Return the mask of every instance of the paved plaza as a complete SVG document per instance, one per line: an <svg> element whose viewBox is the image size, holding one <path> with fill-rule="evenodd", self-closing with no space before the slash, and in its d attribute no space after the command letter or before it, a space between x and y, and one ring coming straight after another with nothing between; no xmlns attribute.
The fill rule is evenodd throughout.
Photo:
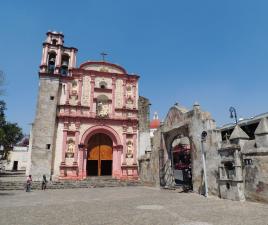
<svg viewBox="0 0 268 225"><path fill-rule="evenodd" d="M78 189L35 191L28 193L21 191L16 191L0 192L0 225L13 225L17 224L22 225L69 225L73 224L78 225L94 224L95 225L102 224L117 225L135 224L156 225L156 224L201 225L268 225L268 205L249 202L237 202L228 200L224 200L212 197L207 199L202 196L191 193L180 193L173 191L147 187L122 187L118 188L100 188Z"/></svg>

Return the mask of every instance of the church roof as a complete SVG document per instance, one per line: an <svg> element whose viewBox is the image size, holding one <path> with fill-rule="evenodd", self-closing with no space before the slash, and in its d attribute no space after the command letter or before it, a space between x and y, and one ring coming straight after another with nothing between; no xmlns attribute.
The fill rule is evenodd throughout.
<svg viewBox="0 0 268 225"><path fill-rule="evenodd" d="M249 136L238 126L240 125L236 125L230 137L230 140L239 139L249 139Z"/></svg>
<svg viewBox="0 0 268 225"><path fill-rule="evenodd" d="M254 134L256 135L263 134L268 134L268 120L265 116L265 118L262 118L257 128L256 129Z"/></svg>

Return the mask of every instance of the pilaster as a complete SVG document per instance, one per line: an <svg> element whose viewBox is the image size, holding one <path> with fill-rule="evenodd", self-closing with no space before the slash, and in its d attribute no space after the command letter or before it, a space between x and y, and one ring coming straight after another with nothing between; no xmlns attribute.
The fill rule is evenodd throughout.
<svg viewBox="0 0 268 225"><path fill-rule="evenodd" d="M91 88L90 89L90 112L93 113L94 113L93 110L93 105L94 95L95 81L95 76L92 75L91 77L90 84Z"/></svg>
<svg viewBox="0 0 268 225"><path fill-rule="evenodd" d="M116 78L114 77L112 77L112 116L114 116L115 112L115 88L116 88L115 84Z"/></svg>
<svg viewBox="0 0 268 225"><path fill-rule="evenodd" d="M65 155L67 140L67 138L68 124L69 126L68 122L64 122L63 134L62 145L62 163L60 164L65 165Z"/></svg>
<svg viewBox="0 0 268 225"><path fill-rule="evenodd" d="M77 122L76 124L75 139L75 150L74 159L74 163L72 164L77 165L78 155L79 149L78 144L79 146L79 140L80 130L79 132L80 126L80 122Z"/></svg>
<svg viewBox="0 0 268 225"><path fill-rule="evenodd" d="M71 86L70 88L71 84L70 82L67 82L66 86L67 85L66 101L67 106L69 103L70 96L70 92Z"/></svg>
<svg viewBox="0 0 268 225"><path fill-rule="evenodd" d="M124 78L123 81L123 108L126 108L126 78Z"/></svg>
<svg viewBox="0 0 268 225"><path fill-rule="evenodd" d="M78 83L78 105L81 105L81 101L82 91L82 78L79 78Z"/></svg>
<svg viewBox="0 0 268 225"><path fill-rule="evenodd" d="M133 165L137 165L137 128L135 125L133 128L133 150L134 148L133 157Z"/></svg>
<svg viewBox="0 0 268 225"><path fill-rule="evenodd" d="M126 142L127 130L127 126L125 125L123 125L123 163L121 164L126 165L126 153L127 149Z"/></svg>

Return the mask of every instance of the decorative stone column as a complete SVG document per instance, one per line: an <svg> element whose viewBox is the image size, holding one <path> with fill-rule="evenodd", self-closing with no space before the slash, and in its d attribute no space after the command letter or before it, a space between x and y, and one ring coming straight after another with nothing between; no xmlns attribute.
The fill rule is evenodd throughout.
<svg viewBox="0 0 268 225"><path fill-rule="evenodd" d="M134 107L132 108L136 109L137 107L137 95L136 91L137 93L136 83L134 83L133 86L133 101L134 105L133 103Z"/></svg>
<svg viewBox="0 0 268 225"><path fill-rule="evenodd" d="M62 145L62 160L61 164L64 165L65 165L65 155L67 140L68 123L69 122L64 122L63 134Z"/></svg>
<svg viewBox="0 0 268 225"><path fill-rule="evenodd" d="M123 108L127 107L126 106L126 80L124 77L123 82Z"/></svg>
<svg viewBox="0 0 268 225"><path fill-rule="evenodd" d="M76 165L77 165L78 156L79 146L78 148L79 142L79 137L80 133L79 129L80 127L80 123L78 122L74 125L76 125L75 138L75 147L74 160L73 164Z"/></svg>
<svg viewBox="0 0 268 225"><path fill-rule="evenodd" d="M60 73L61 61L61 48L59 45L57 52L56 60L55 65L56 63L55 68L56 73Z"/></svg>
<svg viewBox="0 0 268 225"><path fill-rule="evenodd" d="M91 75L90 86L91 86L90 91L90 110L91 114L94 114L93 109L93 103L94 95L95 81L95 76Z"/></svg>
<svg viewBox="0 0 268 225"><path fill-rule="evenodd" d="M134 148L133 153L133 165L137 165L137 127L133 127L133 150Z"/></svg>
<svg viewBox="0 0 268 225"><path fill-rule="evenodd" d="M41 65L46 65L47 67L48 61L47 63L48 59L48 47L46 44L43 49L44 49L43 54L42 61Z"/></svg>
<svg viewBox="0 0 268 225"><path fill-rule="evenodd" d="M112 77L112 115L114 118L115 112L115 88L116 88L115 84L116 78L114 77Z"/></svg>
<svg viewBox="0 0 268 225"><path fill-rule="evenodd" d="M64 177L65 175L65 165L66 165L65 161L65 157L67 141L68 124L68 123L69 122L64 122L63 134L62 143L62 158L60 168L60 177Z"/></svg>
<svg viewBox="0 0 268 225"><path fill-rule="evenodd" d="M123 125L123 160L122 164L125 165L126 165L126 153L127 149L126 142L127 128L127 126L125 125Z"/></svg>
<svg viewBox="0 0 268 225"><path fill-rule="evenodd" d="M121 158L122 146L120 145L116 145L118 146L113 146L113 169L112 173L113 177L119 179L121 175Z"/></svg>
<svg viewBox="0 0 268 225"><path fill-rule="evenodd" d="M66 98L66 104L69 105L70 93L70 91L71 87L70 89L71 84L68 80L67 82L66 86L67 84Z"/></svg>
<svg viewBox="0 0 268 225"><path fill-rule="evenodd" d="M84 167L83 169L84 165L84 150L85 146L82 144L78 145L80 146L79 149L79 166L78 164L79 168L79 178L82 179L84 178L83 173Z"/></svg>
<svg viewBox="0 0 268 225"><path fill-rule="evenodd" d="M83 150L83 178L86 178L87 174L86 165L87 167L87 150L88 150L86 146L85 146Z"/></svg>
<svg viewBox="0 0 268 225"><path fill-rule="evenodd" d="M71 50L70 63L70 69L74 68L75 66L75 60L74 62L75 58L75 50L73 49Z"/></svg>
<svg viewBox="0 0 268 225"><path fill-rule="evenodd" d="M80 78L78 82L78 105L81 105L81 101L82 91L82 79Z"/></svg>

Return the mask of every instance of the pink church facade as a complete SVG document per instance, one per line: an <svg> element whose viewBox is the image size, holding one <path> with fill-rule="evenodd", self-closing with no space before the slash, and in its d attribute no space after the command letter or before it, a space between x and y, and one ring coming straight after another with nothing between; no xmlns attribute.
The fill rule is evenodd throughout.
<svg viewBox="0 0 268 225"><path fill-rule="evenodd" d="M38 126L42 124L42 119L51 117L51 121L55 121L55 124L51 123L51 134L51 139L47 139L47 147L50 147L51 155L47 164L49 168L45 168L43 173L49 173L55 179L84 179L90 176L110 176L120 179L138 179L137 153L138 149L138 85L139 75L128 74L126 70L118 65L103 61L87 61L76 68L76 59L77 49L63 46L64 37L61 33L53 32L48 32L46 41L43 44L42 58L39 75L40 79L39 96L37 111L33 132L32 143L33 141L32 156L32 174L39 170L38 164L42 164L42 160L37 156L37 152L42 150L33 147L38 145ZM42 107L50 107L40 103L48 91L42 92L42 88L48 90L52 87L46 83L44 88L42 85L46 82L54 82L54 78L58 82L54 89L55 96L50 93L44 98L49 98L54 102L55 110L55 118L48 112L46 116Z"/></svg>

